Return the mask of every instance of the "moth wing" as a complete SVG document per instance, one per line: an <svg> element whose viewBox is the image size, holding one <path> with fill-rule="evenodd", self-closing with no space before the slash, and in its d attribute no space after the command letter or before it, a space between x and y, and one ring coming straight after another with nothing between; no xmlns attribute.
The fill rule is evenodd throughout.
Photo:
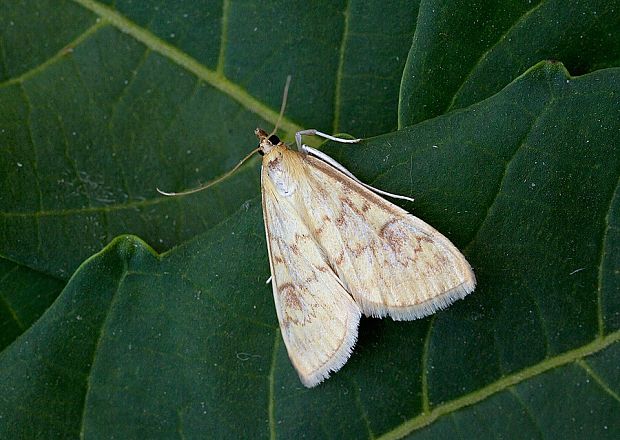
<svg viewBox="0 0 620 440"><path fill-rule="evenodd" d="M314 235L328 258L330 265L346 289L353 297L365 315L380 317L388 315L397 320L410 320L422 317L444 308L473 291L475 287L475 279L472 269L462 254L449 240L428 224L379 196L323 161L309 155L304 158L308 185L303 185L302 203L310 208L307 213Z"/></svg>
<svg viewBox="0 0 620 440"><path fill-rule="evenodd" d="M262 202L271 271L274 300L281 331L289 356L303 384L308 387L313 387L343 366L350 356L356 340L361 311L353 299L345 290L323 255L308 228L291 202L276 191L272 182L262 173Z"/></svg>

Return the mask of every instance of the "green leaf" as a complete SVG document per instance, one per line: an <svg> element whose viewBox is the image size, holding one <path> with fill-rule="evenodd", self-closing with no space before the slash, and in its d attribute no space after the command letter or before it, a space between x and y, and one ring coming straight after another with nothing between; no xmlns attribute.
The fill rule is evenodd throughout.
<svg viewBox="0 0 620 440"><path fill-rule="evenodd" d="M409 47L416 28L419 0L384 2L380 1L348 2L345 12L344 34L339 49L339 66L336 78L336 88L333 105L334 113L332 133L347 132L359 137L368 137L392 131L397 128L398 93Z"/></svg>
<svg viewBox="0 0 620 440"><path fill-rule="evenodd" d="M35 322L60 293L65 283L60 280L36 272L0 257L0 351L8 345Z"/></svg>
<svg viewBox="0 0 620 440"><path fill-rule="evenodd" d="M363 437L443 434L452 429L463 435L487 416L482 437L533 435L583 437L583 433L618 438L620 306L618 295L620 157L615 153L620 139L620 69L610 69L571 79L560 64L540 64L498 94L466 109L350 147L332 146L328 150L365 180L388 190L416 196L416 203L403 205L444 232L464 250L480 282L473 295L431 318L412 322L363 319L355 354L340 372L315 389L305 389L298 380L281 341L267 279L269 272L258 199L244 203L237 213L200 236L159 257L136 237L122 237L83 264L76 272L57 301L31 329L0 354L0 437L115 437L119 438L220 437ZM567 398L566 390L575 391L575 399Z"/></svg>
<svg viewBox="0 0 620 440"><path fill-rule="evenodd" d="M531 66L544 59L559 60L574 74L581 74L608 67L618 66L620 61L620 3L616 0L580 0L567 2L559 0L510 1L500 0L478 0L474 1L451 0L424 2L420 8L414 41L410 50L400 93L399 124L401 128L456 109L466 107L494 94Z"/></svg>
<svg viewBox="0 0 620 440"><path fill-rule="evenodd" d="M415 26L418 2L392 2L388 7L378 0L362 4L322 1L309 6L304 2L242 2L150 1L36 0L0 3L0 25L3 55L0 59L0 146L7 154L0 155L0 172L6 190L0 193L0 255L44 273L67 279L81 262L122 233L136 233L160 251L167 250L222 221L258 192L258 172L255 160L226 182L191 198L164 198L155 191L156 187L173 192L188 189L221 176L256 146L255 127L271 128L276 121L287 74L293 77L283 129L283 138L292 139L292 131L313 126L324 131L349 131L363 137L397 128L397 101L401 74ZM381 10L383 30L369 33L368 29Z"/></svg>
<svg viewBox="0 0 620 440"><path fill-rule="evenodd" d="M450 413L450 417L442 417L434 424L406 437L413 439L464 438L562 438L569 439L594 438L599 439L616 438L618 433L618 423L614 416L618 411L620 397L617 393L620 389L618 366L620 359L620 344L616 343L591 356L572 361L567 358L558 358L559 367L549 371L526 370L525 375L537 375L522 381L507 380L498 384L501 390L489 388L473 398L485 397L487 393L497 393L475 406L469 406L472 402L465 399L452 403L453 408L462 408L455 411L447 405L436 413ZM405 433L415 428L416 422L429 422L420 418L403 425L398 431ZM580 357L575 353L569 353L572 359ZM400 432L394 432L391 436L397 436Z"/></svg>

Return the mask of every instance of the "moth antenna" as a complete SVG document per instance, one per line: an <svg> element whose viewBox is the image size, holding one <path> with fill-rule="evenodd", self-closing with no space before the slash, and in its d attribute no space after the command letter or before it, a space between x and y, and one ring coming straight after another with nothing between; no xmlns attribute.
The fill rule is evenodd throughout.
<svg viewBox="0 0 620 440"><path fill-rule="evenodd" d="M284 113L286 106L288 93L291 80L291 75L288 75L286 81L283 93L283 96L279 115L277 121L273 130L269 135L268 137L270 137L276 133Z"/></svg>
<svg viewBox="0 0 620 440"><path fill-rule="evenodd" d="M163 195L168 196L179 196L191 194L204 190L220 182L231 175L233 173L245 162L253 155L259 151L260 151L260 146L253 150L247 155L234 167L229 171L215 180L207 184L190 190L179 192L166 192L156 188L157 192Z"/></svg>

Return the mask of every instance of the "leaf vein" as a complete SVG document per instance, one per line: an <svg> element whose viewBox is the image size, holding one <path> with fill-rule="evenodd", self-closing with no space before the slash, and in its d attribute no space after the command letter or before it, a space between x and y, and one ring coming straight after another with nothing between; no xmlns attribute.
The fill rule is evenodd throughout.
<svg viewBox="0 0 620 440"><path fill-rule="evenodd" d="M549 331L547 327L547 322L543 319L543 315L538 296L533 292L528 283L523 283L525 293L530 297L531 301L535 306L536 310L536 314L542 330L545 340L545 357L547 357L551 351L550 348L550 340Z"/></svg>
<svg viewBox="0 0 620 440"><path fill-rule="evenodd" d="M516 391L513 386L507 387L507 389L513 397L516 402L523 408L525 414L537 431L540 439L544 438L543 432L538 422L535 418L530 409L525 403L521 397Z"/></svg>
<svg viewBox="0 0 620 440"><path fill-rule="evenodd" d="M4 78L8 78L9 76L7 68L6 53L6 51L4 41L1 34L0 35L0 61L2 69L1 72Z"/></svg>
<svg viewBox="0 0 620 440"><path fill-rule="evenodd" d="M119 292L128 272L127 262L123 260L123 271L119 279L116 290L113 294L105 317L100 329L97 339L93 348L93 353L92 360L89 367L89 371L86 376L86 387L84 394L82 413L80 424L80 438L84 438L85 421L87 414L87 404L88 396L91 390L92 385L91 381L93 368L99 348L105 333L105 329L108 323L108 320L119 296Z"/></svg>
<svg viewBox="0 0 620 440"><path fill-rule="evenodd" d="M575 363L581 367L603 390L612 397L618 402L620 402L620 396L613 390L611 388L608 383L604 381L602 377L585 361L582 359L578 359Z"/></svg>
<svg viewBox="0 0 620 440"><path fill-rule="evenodd" d="M65 128L64 123L60 114L56 114L56 119L59 128L61 132L64 145L64 156L69 169L71 169L75 175L75 178L79 183L82 189L83 193L86 198L88 206L92 206L91 203L91 199L86 183L83 178L76 161L71 156L69 149L69 142Z"/></svg>
<svg viewBox="0 0 620 440"><path fill-rule="evenodd" d="M99 206L95 206L76 208L72 208L61 210L41 210L33 212L20 212L16 211L10 212L0 212L0 217L14 217L27 218L31 217L35 218L46 217L61 216L78 215L88 213L111 212L156 205L160 203L172 203L173 198L165 197L158 197L153 199L139 200L122 204L114 204ZM244 164L239 170L239 172L246 172L250 168ZM219 176L203 184L206 185L221 178L221 176ZM248 160L247 163L254 163L256 160ZM178 196L177 198L186 196Z"/></svg>
<svg viewBox="0 0 620 440"><path fill-rule="evenodd" d="M110 133L115 133L114 127L113 127L118 107L125 98L128 91L138 75L138 73L148 58L151 51L147 46L144 52L133 70L133 74L130 79L125 85L115 100L112 104L112 108L108 123L108 129ZM123 188L127 197L131 197L127 176L124 168L119 161L119 155L117 149L116 143L112 142L111 148L112 152L112 157L119 171Z"/></svg>
<svg viewBox="0 0 620 440"><path fill-rule="evenodd" d="M20 93L27 108L26 127L28 131L28 135L32 149L32 167L36 185L39 210L43 210L43 196L40 182L41 182L38 171L38 156L32 130L32 105L24 87L21 83L19 86Z"/></svg>
<svg viewBox="0 0 620 440"><path fill-rule="evenodd" d="M68 51L66 50L69 48L74 49L93 35L100 29L108 24L102 19L87 29L57 52L53 55L36 66L30 69L18 76L11 78L0 83L0 88L21 83L43 71L47 68L67 55Z"/></svg>
<svg viewBox="0 0 620 440"><path fill-rule="evenodd" d="M605 332L605 326L603 314L603 300L602 296L604 275L603 271L607 237L608 232L610 228L610 224L609 220L620 185L620 175L617 181L616 186L612 194L610 201L604 220L604 228L602 236L600 254L598 263L597 286L597 308L598 330L599 336L603 336Z"/></svg>
<svg viewBox="0 0 620 440"><path fill-rule="evenodd" d="M618 402L620 402L620 396L615 392L611 388L608 383L603 380L600 375L596 373L588 363L585 360L581 359L576 361L576 364L580 367L591 377L592 377L597 384L605 393L609 394L612 398Z"/></svg>
<svg viewBox="0 0 620 440"><path fill-rule="evenodd" d="M334 117L332 133L338 133L340 123L341 101L341 92L344 64L344 60L346 48L349 29L350 12L351 0L347 0L345 6L343 13L344 19L342 37L339 50L339 57L335 80L334 101Z"/></svg>
<svg viewBox="0 0 620 440"><path fill-rule="evenodd" d="M147 46L143 54L134 68L133 73L130 79L112 104L112 108L108 124L108 129L110 133L115 133L114 124L118 107L124 100L129 89L134 82L139 72L146 61L151 51ZM127 178L124 167L120 165L119 156L116 143L113 141L111 147L113 160L117 165L117 169L119 170L124 191L127 197L131 197Z"/></svg>
<svg viewBox="0 0 620 440"><path fill-rule="evenodd" d="M374 440L376 437L372 430L370 421L367 412L364 407L361 401L360 390L359 384L357 382L354 378L350 378L353 388L355 396L355 402L358 410L359 410L362 420L363 420L368 433L368 439Z"/></svg>
<svg viewBox="0 0 620 440"><path fill-rule="evenodd" d="M113 26L173 62L239 103L249 111L274 124L278 119L279 113L258 100L240 86L216 71L209 69L192 57L178 48L166 42L145 28L138 25L112 8L93 0L72 0L76 3L96 14ZM280 125L283 131L292 133L302 130L300 126L283 116Z"/></svg>
<svg viewBox="0 0 620 440"><path fill-rule="evenodd" d="M620 341L620 331L616 331L602 338L596 338L590 343L542 361L520 371L503 377L474 392L461 396L436 407L428 414L421 414L410 419L380 437L381 440L394 439L399 439L415 430L427 426L442 416L449 415L456 411L479 402L510 387L553 369L563 366L600 351Z"/></svg>
<svg viewBox="0 0 620 440"><path fill-rule="evenodd" d="M17 325L22 332L26 330L26 327L19 317L15 309L11 305L7 298L5 297L4 292L0 289L0 301L5 307L5 308L9 313L12 319ZM6 280L7 280L9 276L13 274L19 270L19 266L17 264L4 274L0 279L0 285Z"/></svg>
<svg viewBox="0 0 620 440"><path fill-rule="evenodd" d="M186 272L180 275L183 280L187 282L198 292L205 295L215 304L228 312L237 319L248 322L259 327L271 329L275 329L273 325L268 323L256 320L240 313L232 307L231 307L229 303L218 300L216 296L212 294L211 290L202 286L191 279ZM280 329L277 325L275 328Z"/></svg>
<svg viewBox="0 0 620 440"><path fill-rule="evenodd" d="M407 55L401 77L399 87L397 111L397 128L399 129L403 128L403 120L402 120L405 103L405 98L404 93L406 89L405 85L411 77L410 69L412 69L413 63L409 61L414 57L414 52L419 40L419 28L416 23L420 23L420 17L423 9L422 4L423 0L421 0L419 4L415 20L413 22L414 29L413 30L413 35L410 48ZM426 62L423 56L422 63L423 68Z"/></svg>
<svg viewBox="0 0 620 440"><path fill-rule="evenodd" d="M485 51L473 65L471 69L464 78L461 84L453 95L452 99L444 112L444 113L452 109L460 92L482 62L484 61L491 51L495 49L508 35L511 32L526 19L544 5L546 0L542 0L541 2L524 13L498 38L496 42Z"/></svg>
<svg viewBox="0 0 620 440"><path fill-rule="evenodd" d="M220 44L220 48L217 61L216 72L220 74L220 75L224 75L224 65L226 53L226 48L228 32L228 21L230 6L230 0L223 0L222 7L221 29Z"/></svg>
<svg viewBox="0 0 620 440"><path fill-rule="evenodd" d="M277 327L274 332L275 335L271 363L268 378L268 415L269 425L270 439L275 440L276 436L275 405L275 372L277 361L277 354L279 350L280 340L279 327Z"/></svg>
<svg viewBox="0 0 620 440"><path fill-rule="evenodd" d="M436 315L432 315L429 320L429 325L426 337L424 342L423 351L421 359L422 360L421 369L422 367L421 376L421 397L422 409L423 413L430 413L430 404L428 384L428 372L429 364L428 366L430 343L434 320Z"/></svg>
<svg viewBox="0 0 620 440"><path fill-rule="evenodd" d="M547 113L552 105L556 101L552 97L533 121L529 129L518 142L516 147L510 158L505 163L503 173L498 184L495 196L489 205L486 212L477 229L473 232L472 237L464 248L466 252L475 242L477 237L490 217L491 212L502 194L502 189L505 183L511 167L515 159L525 146L526 140L538 125L543 116Z"/></svg>

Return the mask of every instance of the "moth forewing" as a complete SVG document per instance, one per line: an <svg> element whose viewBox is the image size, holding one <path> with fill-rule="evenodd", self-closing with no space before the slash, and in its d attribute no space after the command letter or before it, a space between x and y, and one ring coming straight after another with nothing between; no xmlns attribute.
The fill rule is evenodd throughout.
<svg viewBox="0 0 620 440"><path fill-rule="evenodd" d="M272 278L273 295L282 336L291 360L303 384L308 387L313 387L329 376L330 372L339 370L349 358L357 338L357 329L361 313L359 308L344 288L330 267L326 264L323 256L307 227L302 213L298 212L287 198L295 196L295 189L304 175L296 175L297 181L290 177L297 165L296 152L288 150L279 155L275 152L271 166L263 166L261 175L263 211Z"/></svg>
<svg viewBox="0 0 620 440"><path fill-rule="evenodd" d="M360 314L379 317L388 315L397 320L410 320L431 314L473 291L476 279L466 259L451 242L428 224L379 196L351 175L329 161L289 149L275 137L275 145L264 131L257 130L263 157L261 178L263 210L272 278L273 293L282 335L292 362L305 386L312 387L343 366L349 357L356 339Z"/></svg>
<svg viewBox="0 0 620 440"><path fill-rule="evenodd" d="M406 320L420 318L447 306L471 292L475 286L475 276L465 258L451 242L431 226L399 207L391 203L319 159L308 155L305 159L310 190L304 193L304 205L313 207L307 211L318 242L336 273L366 315L380 317L388 315L397 320Z"/></svg>

